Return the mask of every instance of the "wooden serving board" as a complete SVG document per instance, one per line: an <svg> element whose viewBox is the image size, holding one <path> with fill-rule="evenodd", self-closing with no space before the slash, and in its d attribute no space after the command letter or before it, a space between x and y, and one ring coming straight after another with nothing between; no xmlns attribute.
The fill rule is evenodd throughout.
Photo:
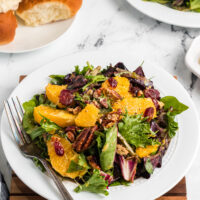
<svg viewBox="0 0 200 200"><path fill-rule="evenodd" d="M12 178L11 186L10 191L10 200L45 200L44 198L39 196L35 193L29 188L13 173ZM175 187L161 197L156 200L187 200L186 189L186 182L184 177ZM24 79L23 78L26 76L20 76L20 81ZM162 185L162 182L161 183Z"/></svg>

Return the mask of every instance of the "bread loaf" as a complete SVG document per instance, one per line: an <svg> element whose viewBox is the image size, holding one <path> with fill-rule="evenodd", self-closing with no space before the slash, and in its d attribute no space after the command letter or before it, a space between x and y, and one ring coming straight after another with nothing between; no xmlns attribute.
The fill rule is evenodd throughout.
<svg viewBox="0 0 200 200"><path fill-rule="evenodd" d="M67 19L75 15L80 8L82 3L82 0L23 0L19 5L19 7L17 11L17 15L24 21L26 25L33 26L35 26L61 20Z"/></svg>
<svg viewBox="0 0 200 200"><path fill-rule="evenodd" d="M17 22L16 18L13 13L13 11L9 11L5 13L0 13L0 45L3 45L9 43L14 40L15 35L15 31L17 27Z"/></svg>

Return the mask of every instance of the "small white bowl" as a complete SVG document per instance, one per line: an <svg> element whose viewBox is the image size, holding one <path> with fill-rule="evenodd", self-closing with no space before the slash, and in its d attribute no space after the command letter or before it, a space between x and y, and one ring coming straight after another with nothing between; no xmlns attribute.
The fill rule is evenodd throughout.
<svg viewBox="0 0 200 200"><path fill-rule="evenodd" d="M194 39L185 57L185 63L188 68L197 76L200 78L200 36L198 36L198 37Z"/></svg>

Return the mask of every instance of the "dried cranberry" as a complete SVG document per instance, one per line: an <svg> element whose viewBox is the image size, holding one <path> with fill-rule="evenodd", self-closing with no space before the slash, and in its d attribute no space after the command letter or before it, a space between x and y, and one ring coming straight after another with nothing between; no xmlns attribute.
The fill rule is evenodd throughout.
<svg viewBox="0 0 200 200"><path fill-rule="evenodd" d="M144 77L145 77L144 71L143 70L141 66L139 66L134 72L138 75Z"/></svg>
<svg viewBox="0 0 200 200"><path fill-rule="evenodd" d="M61 143L57 140L54 142L54 145L55 151L58 156L63 156L64 154L64 149Z"/></svg>
<svg viewBox="0 0 200 200"><path fill-rule="evenodd" d="M108 80L109 83L111 87L116 88L117 86L117 81L112 77L111 76Z"/></svg>
<svg viewBox="0 0 200 200"><path fill-rule="evenodd" d="M65 91L65 89L61 91L59 98L59 102L64 105L68 106L72 104L74 101L74 96L72 92L72 91L66 89Z"/></svg>
<svg viewBox="0 0 200 200"><path fill-rule="evenodd" d="M160 92L158 90L150 88L151 89L146 89L144 90L144 94L146 98L150 98L159 100L160 98Z"/></svg>
<svg viewBox="0 0 200 200"><path fill-rule="evenodd" d="M146 109L144 113L144 117L148 117L147 121L151 121L153 118L154 112L154 108L152 107L150 107Z"/></svg>

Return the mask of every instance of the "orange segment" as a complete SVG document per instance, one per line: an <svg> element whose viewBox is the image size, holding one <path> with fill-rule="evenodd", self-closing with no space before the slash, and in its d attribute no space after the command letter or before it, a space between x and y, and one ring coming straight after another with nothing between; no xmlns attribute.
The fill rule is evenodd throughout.
<svg viewBox="0 0 200 200"><path fill-rule="evenodd" d="M156 109L154 104L151 99L152 98L141 98L127 97L114 103L113 108L114 111L118 111L116 110L121 109L123 113L124 112L127 110L130 115L139 114L140 114L144 113L147 108L152 107L154 108L154 119L156 116Z"/></svg>
<svg viewBox="0 0 200 200"><path fill-rule="evenodd" d="M64 110L60 110L49 107L47 106L41 105L39 106L34 108L34 119L38 124L42 120L42 116L46 117L47 118L58 125L58 126L62 127L66 127L72 125L74 125L75 121L75 115L71 114L68 112Z"/></svg>
<svg viewBox="0 0 200 200"><path fill-rule="evenodd" d="M75 120L75 124L78 126L83 127L90 127L95 125L98 118L99 110L97 107L92 104L87 104L85 108L79 113Z"/></svg>
<svg viewBox="0 0 200 200"><path fill-rule="evenodd" d="M52 102L57 105L61 108L62 108L66 107L60 103L59 102L59 96L62 90L66 89L67 87L67 85L53 85L49 83L46 87L46 94L48 99Z"/></svg>
<svg viewBox="0 0 200 200"><path fill-rule="evenodd" d="M78 171L73 172L69 173L67 171L69 167L72 160L77 163L78 161L78 154L73 149L71 144L67 139L63 138L60 137L56 135L51 138L51 140L47 141L48 154L49 154L51 164L55 171L56 171L60 174L65 177L68 177L73 179L77 177L83 176L86 172L86 170ZM62 156L58 156L55 151L54 143L54 139L57 138L63 147L64 149L64 155Z"/></svg>
<svg viewBox="0 0 200 200"><path fill-rule="evenodd" d="M117 81L117 86L116 88L112 88L109 83L107 79L102 85L102 88L107 88L115 90L118 94L120 94L121 97L130 97L132 96L129 92L130 83L128 79L124 77L117 77L119 76L113 78Z"/></svg>
<svg viewBox="0 0 200 200"><path fill-rule="evenodd" d="M141 158L149 156L150 154L156 152L158 149L158 145L154 145L154 146L149 145L147 146L145 147L147 148L140 147L136 148L136 154Z"/></svg>

